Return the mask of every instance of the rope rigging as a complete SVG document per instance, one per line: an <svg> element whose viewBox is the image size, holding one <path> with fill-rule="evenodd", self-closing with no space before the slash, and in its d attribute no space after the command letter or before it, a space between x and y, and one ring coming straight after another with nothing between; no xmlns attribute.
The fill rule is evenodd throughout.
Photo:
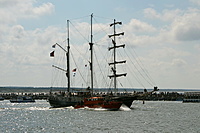
<svg viewBox="0 0 200 133"><path fill-rule="evenodd" d="M58 69L55 69L54 65L52 65L52 76L53 74L51 81L51 87L56 86L62 87L66 87L66 76L62 73L64 72ZM63 68L66 68L66 55L65 51L64 51L60 49L56 49L53 51L56 51L56 57L58 58L53 58L53 63L51 63L57 65L55 66L60 66L61 69L62 67L64 71L67 71Z"/></svg>
<svg viewBox="0 0 200 133"><path fill-rule="evenodd" d="M141 73L141 72L132 60L126 51L125 52L126 56L128 57L130 61L138 72L145 80L148 84L152 86L156 84L155 83L152 78L151 78L149 74L145 68L143 64L139 58L136 58L137 55L135 51L131 46L130 48L128 44L127 46L129 50L130 49L133 50L135 55L134 56L130 50L128 52L130 53L131 57L133 57L135 61L138 65L140 69L141 69L144 74Z"/></svg>
<svg viewBox="0 0 200 133"><path fill-rule="evenodd" d="M100 86L105 85L105 86L110 88L111 86L111 82L113 82L113 80L108 81L108 74L113 72L110 72L111 66L108 65L110 55L114 54L111 52L107 52L109 51L104 48L107 47L108 49L108 45L104 45L107 44L111 45L111 44L110 40L108 44L108 40L107 35L111 32L107 32L109 31L108 25L107 27L97 21L96 17L98 18L98 16L93 17L95 18L93 18L96 23L95 24L95 33L92 34L95 35L95 36L93 44L98 48L98 51L94 50L94 54L96 65L96 69L98 69L98 74L101 74L101 76L97 76L94 72L95 86L98 86L98 83L102 82ZM121 70L125 71L126 68L130 73L127 74L133 76L136 81L142 86L143 86L145 89L144 84L141 80L142 77L148 84L152 86L156 84L153 80L153 79L145 68L145 67L140 58L135 58L138 57L138 56L133 48L126 44L126 46L128 50L118 51L117 56L124 59L125 55L128 59L131 66L127 65L124 67L120 65ZM78 57L81 57L81 62L86 62L90 64L89 55L89 45L87 48L84 53L83 49L82 51L79 50L80 46L80 45L74 46L76 45L71 45L73 53L72 51L70 54L74 63L76 67L80 69L77 69L83 82L88 86L89 86L89 82L87 82L87 76L83 75L81 72L81 68L79 66L81 65L78 65L74 55L73 52L79 53ZM82 33L80 29L81 29L80 25L76 25L71 21L69 21L74 30L72 31L77 34L79 34L74 36L75 37L79 37L76 41L79 41L78 44L81 44L80 43L79 39L81 38L82 41L85 41L85 43L90 43L89 34ZM126 38L122 37L124 38L119 38L118 41L120 44L123 40L123 42L128 42L130 45L130 42L126 40ZM126 78L125 82L126 81L132 86L133 82L130 78ZM124 88L124 81L123 84L118 80L117 80L120 86ZM89 16L83 16L85 17L82 17L71 19L74 20L85 18ZM77 43L76 43L70 39L70 44L77 44ZM112 20L114 19L99 17L100 18L108 20ZM136 72L130 67L133 66L135 70L137 70L138 74L136 74ZM86 45L82 45L81 49ZM64 61L65 63L64 59L62 59L62 63ZM99 57L101 57L99 63ZM86 74L88 73L84 72L82 73ZM105 55L105 51L107 51L106 53ZM58 74L55 76L59 76ZM54 85L55 81L53 81ZM89 71L88 74L89 76ZM140 76L137 75L139 74Z"/></svg>
<svg viewBox="0 0 200 133"><path fill-rule="evenodd" d="M90 17L90 15L85 15L87 16L78 17L70 19L71 20L77 20Z"/></svg>
<svg viewBox="0 0 200 133"><path fill-rule="evenodd" d="M81 36L81 37L87 41L89 44L89 39L86 38L76 27L71 21L69 21L70 23Z"/></svg>
<svg viewBox="0 0 200 133"><path fill-rule="evenodd" d="M132 73L127 75L133 75L136 81L142 86L144 87L142 88L145 88L144 84L143 84L137 75L132 71L131 70L130 66L127 65L126 67L122 67L125 72L125 70L124 70L127 66L129 72L130 72ZM132 61L131 59L127 54L125 49L123 49L123 51L128 58L134 66L139 72L141 74L140 72ZM118 55L123 58L124 58L123 53L122 55L121 51L118 51ZM132 85L132 81L129 80L131 79L127 78L128 81L130 85ZM143 76L143 78L144 78L144 77ZM118 80L118 82L119 82L119 81Z"/></svg>
<svg viewBox="0 0 200 133"><path fill-rule="evenodd" d="M138 58L139 62L138 64L140 65L141 63L141 66L139 67L141 67L143 71L149 79L154 85L156 84L153 79L148 72L144 65L140 59L141 58ZM137 56L137 55L134 49L133 50L134 52L136 56ZM134 55L134 57L135 57L135 56ZM136 61L137 61L137 60L136 59Z"/></svg>
<svg viewBox="0 0 200 133"><path fill-rule="evenodd" d="M83 81L87 84L87 81L86 83L85 79L82 74L80 70L78 69L77 69L80 74L81 77ZM76 68L79 68L76 62L72 53L71 54L72 58L75 64Z"/></svg>
<svg viewBox="0 0 200 133"><path fill-rule="evenodd" d="M94 53L96 61L99 69L97 69L101 71L100 72L102 76L103 79L102 79L106 85L107 87L108 85L107 81L104 75L106 74L103 74L103 72L101 68L102 68L100 65L100 64L97 57L96 53L94 51L95 55Z"/></svg>

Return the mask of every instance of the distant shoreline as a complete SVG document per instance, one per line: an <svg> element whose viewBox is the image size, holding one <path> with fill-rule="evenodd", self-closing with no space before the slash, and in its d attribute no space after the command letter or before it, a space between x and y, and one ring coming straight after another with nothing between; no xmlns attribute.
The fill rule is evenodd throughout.
<svg viewBox="0 0 200 133"><path fill-rule="evenodd" d="M65 87L26 87L10 86L1 86L0 89L0 93L22 92L49 92L50 90L55 91L65 91L68 89ZM200 89L161 89L157 92L185 92L196 91L200 91ZM141 88L118 88L118 91L121 92L131 92L135 91L138 92L142 92L145 90ZM110 91L113 89L107 88L94 88L94 91L105 92ZM84 90L87 88L72 88L73 91ZM151 91L154 89L147 89L147 91Z"/></svg>

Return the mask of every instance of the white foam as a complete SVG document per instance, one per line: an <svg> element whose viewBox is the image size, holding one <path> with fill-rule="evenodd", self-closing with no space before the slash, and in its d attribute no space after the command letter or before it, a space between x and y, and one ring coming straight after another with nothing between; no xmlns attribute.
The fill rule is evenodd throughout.
<svg viewBox="0 0 200 133"><path fill-rule="evenodd" d="M28 108L26 108L24 109L31 110L49 110L49 107L32 107Z"/></svg>
<svg viewBox="0 0 200 133"><path fill-rule="evenodd" d="M130 111L131 109L125 105L123 104L122 104L119 110L124 111Z"/></svg>
<svg viewBox="0 0 200 133"><path fill-rule="evenodd" d="M64 108L68 109L74 109L74 107L72 106L69 106Z"/></svg>

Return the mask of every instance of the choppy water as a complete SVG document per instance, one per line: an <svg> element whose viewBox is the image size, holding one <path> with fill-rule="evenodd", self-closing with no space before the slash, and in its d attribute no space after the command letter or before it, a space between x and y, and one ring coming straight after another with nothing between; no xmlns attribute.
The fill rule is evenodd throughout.
<svg viewBox="0 0 200 133"><path fill-rule="evenodd" d="M140 101L133 102L132 109L125 108L121 108L121 111L107 111L99 109L99 110L80 109L76 110L69 108L49 109L49 105L48 102L40 100L35 103L23 103L19 104L15 103L11 103L6 100L4 101L0 101L0 132L5 133L5 132L14 133L24 132L33 133L37 132L58 133L80 133L78 132L88 133L92 132L97 133L136 133L189 133L200 133L200 104L198 103L167 102L165 101L157 102L153 101L149 101L144 104Z"/></svg>

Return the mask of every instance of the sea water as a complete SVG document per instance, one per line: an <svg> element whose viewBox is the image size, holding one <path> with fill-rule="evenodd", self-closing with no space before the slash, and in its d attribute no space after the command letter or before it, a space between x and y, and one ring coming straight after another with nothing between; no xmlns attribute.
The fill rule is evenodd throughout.
<svg viewBox="0 0 200 133"><path fill-rule="evenodd" d="M131 110L123 105L119 111L109 111L101 109L73 109L73 107L63 108L51 108L48 102L44 100L37 100L36 103L11 103L7 100L3 100L5 101L0 101L0 132L4 133L8 132L9 133L51 133L200 133L200 103L185 103L179 102L157 101L145 101L144 105L142 101L134 101Z"/></svg>

